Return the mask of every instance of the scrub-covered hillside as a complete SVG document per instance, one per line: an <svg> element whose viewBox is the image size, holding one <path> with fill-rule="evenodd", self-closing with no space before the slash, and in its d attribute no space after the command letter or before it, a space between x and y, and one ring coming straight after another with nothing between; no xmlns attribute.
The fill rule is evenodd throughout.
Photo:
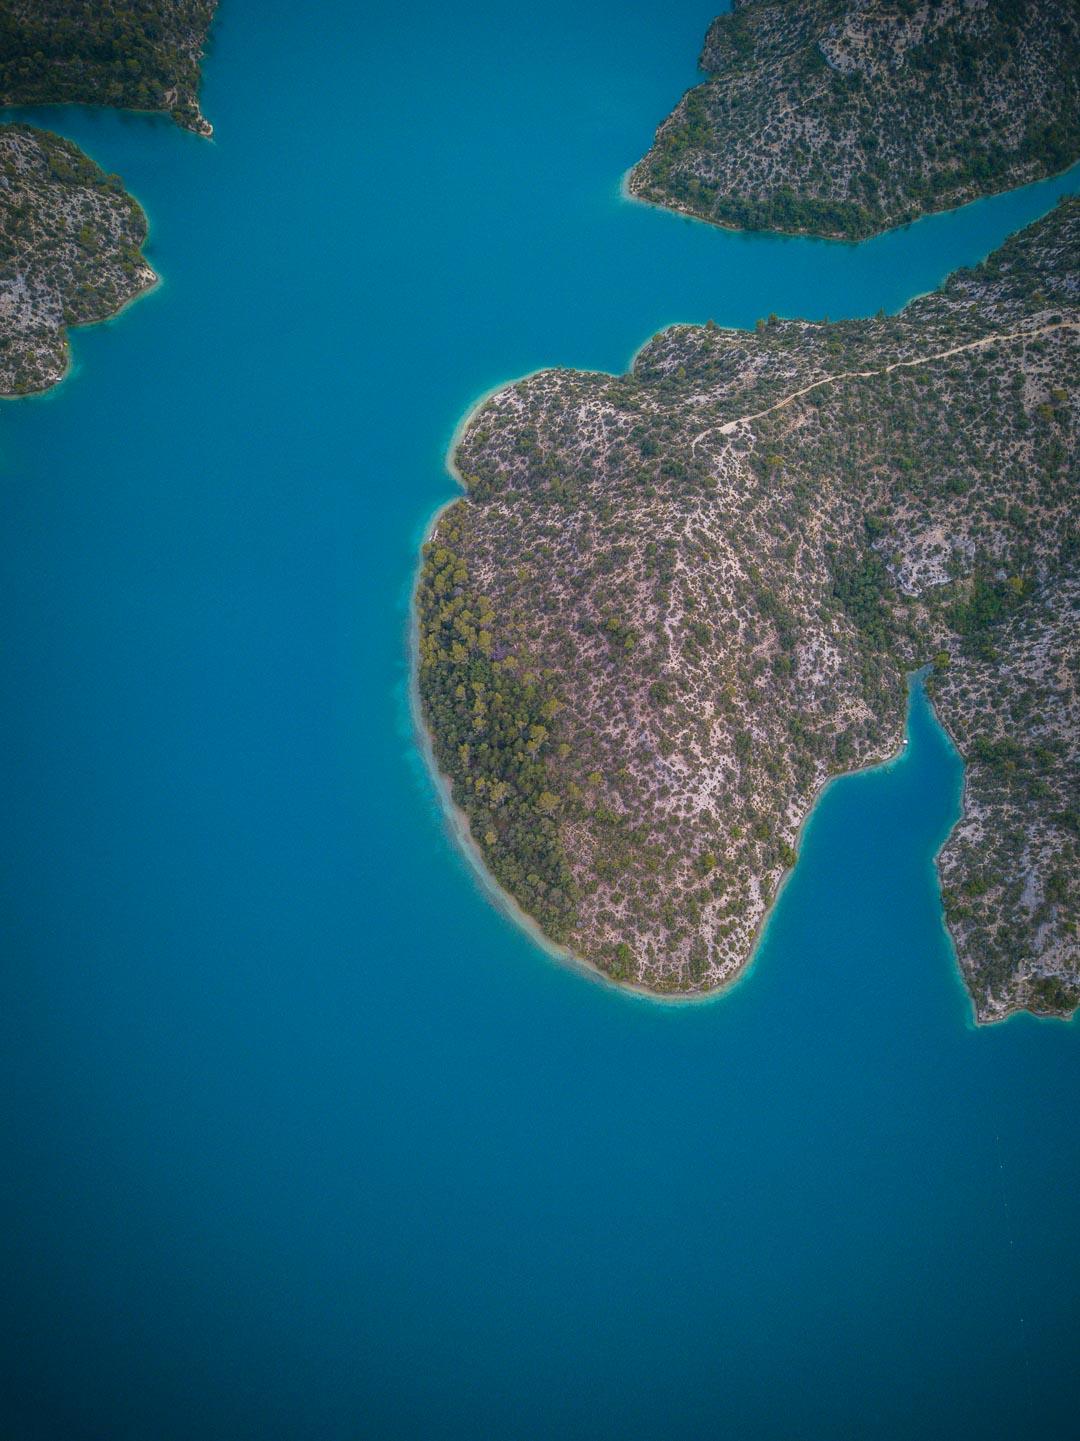
<svg viewBox="0 0 1080 1441"><path fill-rule="evenodd" d="M1071 0L735 0L733 11L713 21L699 62L710 78L687 93L658 131L653 146L628 177L631 194L723 225L857 239L939 210L1060 172L1080 156L1080 8Z"/></svg>
<svg viewBox="0 0 1080 1441"><path fill-rule="evenodd" d="M145 214L115 176L107 175L72 143L51 133L20 125L0 126L0 395L22 394L47 388L62 377L68 364L67 326L105 319L157 278L139 251L147 232Z"/></svg>
<svg viewBox="0 0 1080 1441"><path fill-rule="evenodd" d="M655 336L625 376L548 370L501 390L474 414L454 453L467 493L440 515L427 545L417 595L419 693L436 756L489 870L551 938L615 979L661 993L700 993L726 985L746 962L817 791L830 776L889 757L902 741L906 673L931 663L930 696L967 762L964 816L940 858L947 919L979 1017L989 1021L1017 1008L1066 1014L1079 1003L1077 773L1078 711L1076 446L1080 201L1072 200L895 317L818 324L770 319L750 333L686 325Z"/></svg>
<svg viewBox="0 0 1080 1441"><path fill-rule="evenodd" d="M0 106L78 103L170 112L178 124L208 136L212 130L199 109L200 61L218 0L15 0L0 0Z"/></svg>

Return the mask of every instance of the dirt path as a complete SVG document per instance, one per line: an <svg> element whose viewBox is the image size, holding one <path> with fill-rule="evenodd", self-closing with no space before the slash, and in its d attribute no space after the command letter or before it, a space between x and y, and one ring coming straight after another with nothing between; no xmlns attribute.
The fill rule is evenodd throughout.
<svg viewBox="0 0 1080 1441"><path fill-rule="evenodd" d="M897 361L878 369L843 372L824 377L792 393L760 411L739 417L702 432L692 443L692 448L713 429L724 435L729 435L742 425L751 423L789 405L796 400L823 386L853 378L869 378L886 374L898 369L928 364L947 359L962 352L1016 340L1031 339L1050 332L1062 329L1080 330L1080 321L1067 320L1048 324L1037 329L990 335L940 352Z"/></svg>

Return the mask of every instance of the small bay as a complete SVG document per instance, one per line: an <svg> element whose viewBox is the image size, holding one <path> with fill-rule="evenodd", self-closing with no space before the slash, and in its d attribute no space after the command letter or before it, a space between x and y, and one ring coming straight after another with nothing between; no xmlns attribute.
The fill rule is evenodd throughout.
<svg viewBox="0 0 1080 1441"><path fill-rule="evenodd" d="M677 320L748 326L769 313L837 318L897 309L1076 189L1076 172L854 246L724 232L623 200L619 182L685 86L713 8L686 0L658 8L570 4L377 7L222 0L204 81L212 144L154 118L68 108L19 115L72 137L145 204L160 287L112 322L73 335L74 371L51 395L0 406L0 604L4 645L0 1015L5 1433L33 1441L399 1438L1067 1437L1080 1401L1080 1146L1072 1120L1080 1079L1078 1027L1023 1017L977 1030L944 931L933 857L959 812L963 767L916 686L905 752L890 766L839 780L823 794L751 970L728 996L677 1008L622 994L550 961L489 902L451 838L410 727L406 635L417 549L432 512L454 494L444 453L460 414L487 388L547 364L620 371L654 331Z"/></svg>

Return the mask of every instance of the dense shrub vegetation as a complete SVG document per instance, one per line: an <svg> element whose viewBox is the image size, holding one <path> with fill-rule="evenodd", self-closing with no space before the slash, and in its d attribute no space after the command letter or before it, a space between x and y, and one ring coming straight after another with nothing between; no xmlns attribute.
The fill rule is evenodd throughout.
<svg viewBox="0 0 1080 1441"><path fill-rule="evenodd" d="M0 0L0 105L77 102L137 109L170 110L178 122L195 129L204 126L198 109L199 65L203 43L218 0L36 0L30 4L14 0Z"/></svg>
<svg viewBox="0 0 1080 1441"><path fill-rule="evenodd" d="M103 319L152 283L155 275L139 251L146 237L146 217L115 175L106 174L72 143L51 133L20 125L0 126L0 185L5 201L0 207L0 394L25 394L51 385L63 374L67 363L66 326Z"/></svg>
<svg viewBox="0 0 1080 1441"><path fill-rule="evenodd" d="M525 673L517 655L496 655L494 639L495 614L488 600L470 588L467 566L450 546L461 541L450 516L440 526L440 543L426 545L417 599L419 634L419 687L439 766L451 780L454 801L466 814L473 837L493 875L555 941L566 941L574 918L574 889L556 822L562 802L547 767L547 759L557 741L559 703L540 678Z"/></svg>
<svg viewBox="0 0 1080 1441"><path fill-rule="evenodd" d="M1080 10L1069 0L989 0L979 7L952 0L922 7L911 0L800 0L756 0L753 4L736 2L734 10L716 19L707 37L701 65L715 77L689 92L658 132L652 149L630 175L632 192L724 225L859 239L923 214L1059 172L1080 156Z"/></svg>

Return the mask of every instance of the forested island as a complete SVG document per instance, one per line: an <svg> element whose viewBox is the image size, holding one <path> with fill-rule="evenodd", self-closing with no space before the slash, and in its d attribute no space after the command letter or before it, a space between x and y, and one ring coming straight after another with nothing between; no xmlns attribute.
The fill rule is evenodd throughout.
<svg viewBox="0 0 1080 1441"><path fill-rule="evenodd" d="M105 319L155 282L156 276L140 251L148 233L145 214L116 175L108 175L75 145L53 133L24 125L0 124L0 396L24 395L46 389L63 377L68 365L67 327ZM80 103L169 112L179 125L208 137L213 131L198 107L200 61L217 0L135 0L106 4L83 0L0 0L0 106Z"/></svg>
<svg viewBox="0 0 1080 1441"><path fill-rule="evenodd" d="M452 457L467 494L439 513L425 548L416 593L418 697L433 751L487 870L549 939L617 981L663 995L702 994L727 985L745 965L784 873L795 864L800 826L829 777L889 758L903 742L907 674L929 664L928 694L966 762L963 815L939 858L946 921L980 1022L1021 1010L1066 1015L1080 1003L1077 605L1080 600L1080 537L1076 517L1077 331L1080 326L1080 201L1071 198L992 255L894 316L829 324L765 318L753 333L682 325L655 336L624 376L550 369L499 390L469 418Z"/></svg>
<svg viewBox="0 0 1080 1441"><path fill-rule="evenodd" d="M178 124L204 135L213 133L199 106L200 61L218 0L95 0L0 0L0 106L76 103L169 112Z"/></svg>
<svg viewBox="0 0 1080 1441"><path fill-rule="evenodd" d="M710 26L699 63L710 78L687 93L659 129L650 152L630 171L627 186L633 196L729 227L858 239L937 211L1061 172L1080 156L1080 7L1069 0L733 0L733 8Z"/></svg>

